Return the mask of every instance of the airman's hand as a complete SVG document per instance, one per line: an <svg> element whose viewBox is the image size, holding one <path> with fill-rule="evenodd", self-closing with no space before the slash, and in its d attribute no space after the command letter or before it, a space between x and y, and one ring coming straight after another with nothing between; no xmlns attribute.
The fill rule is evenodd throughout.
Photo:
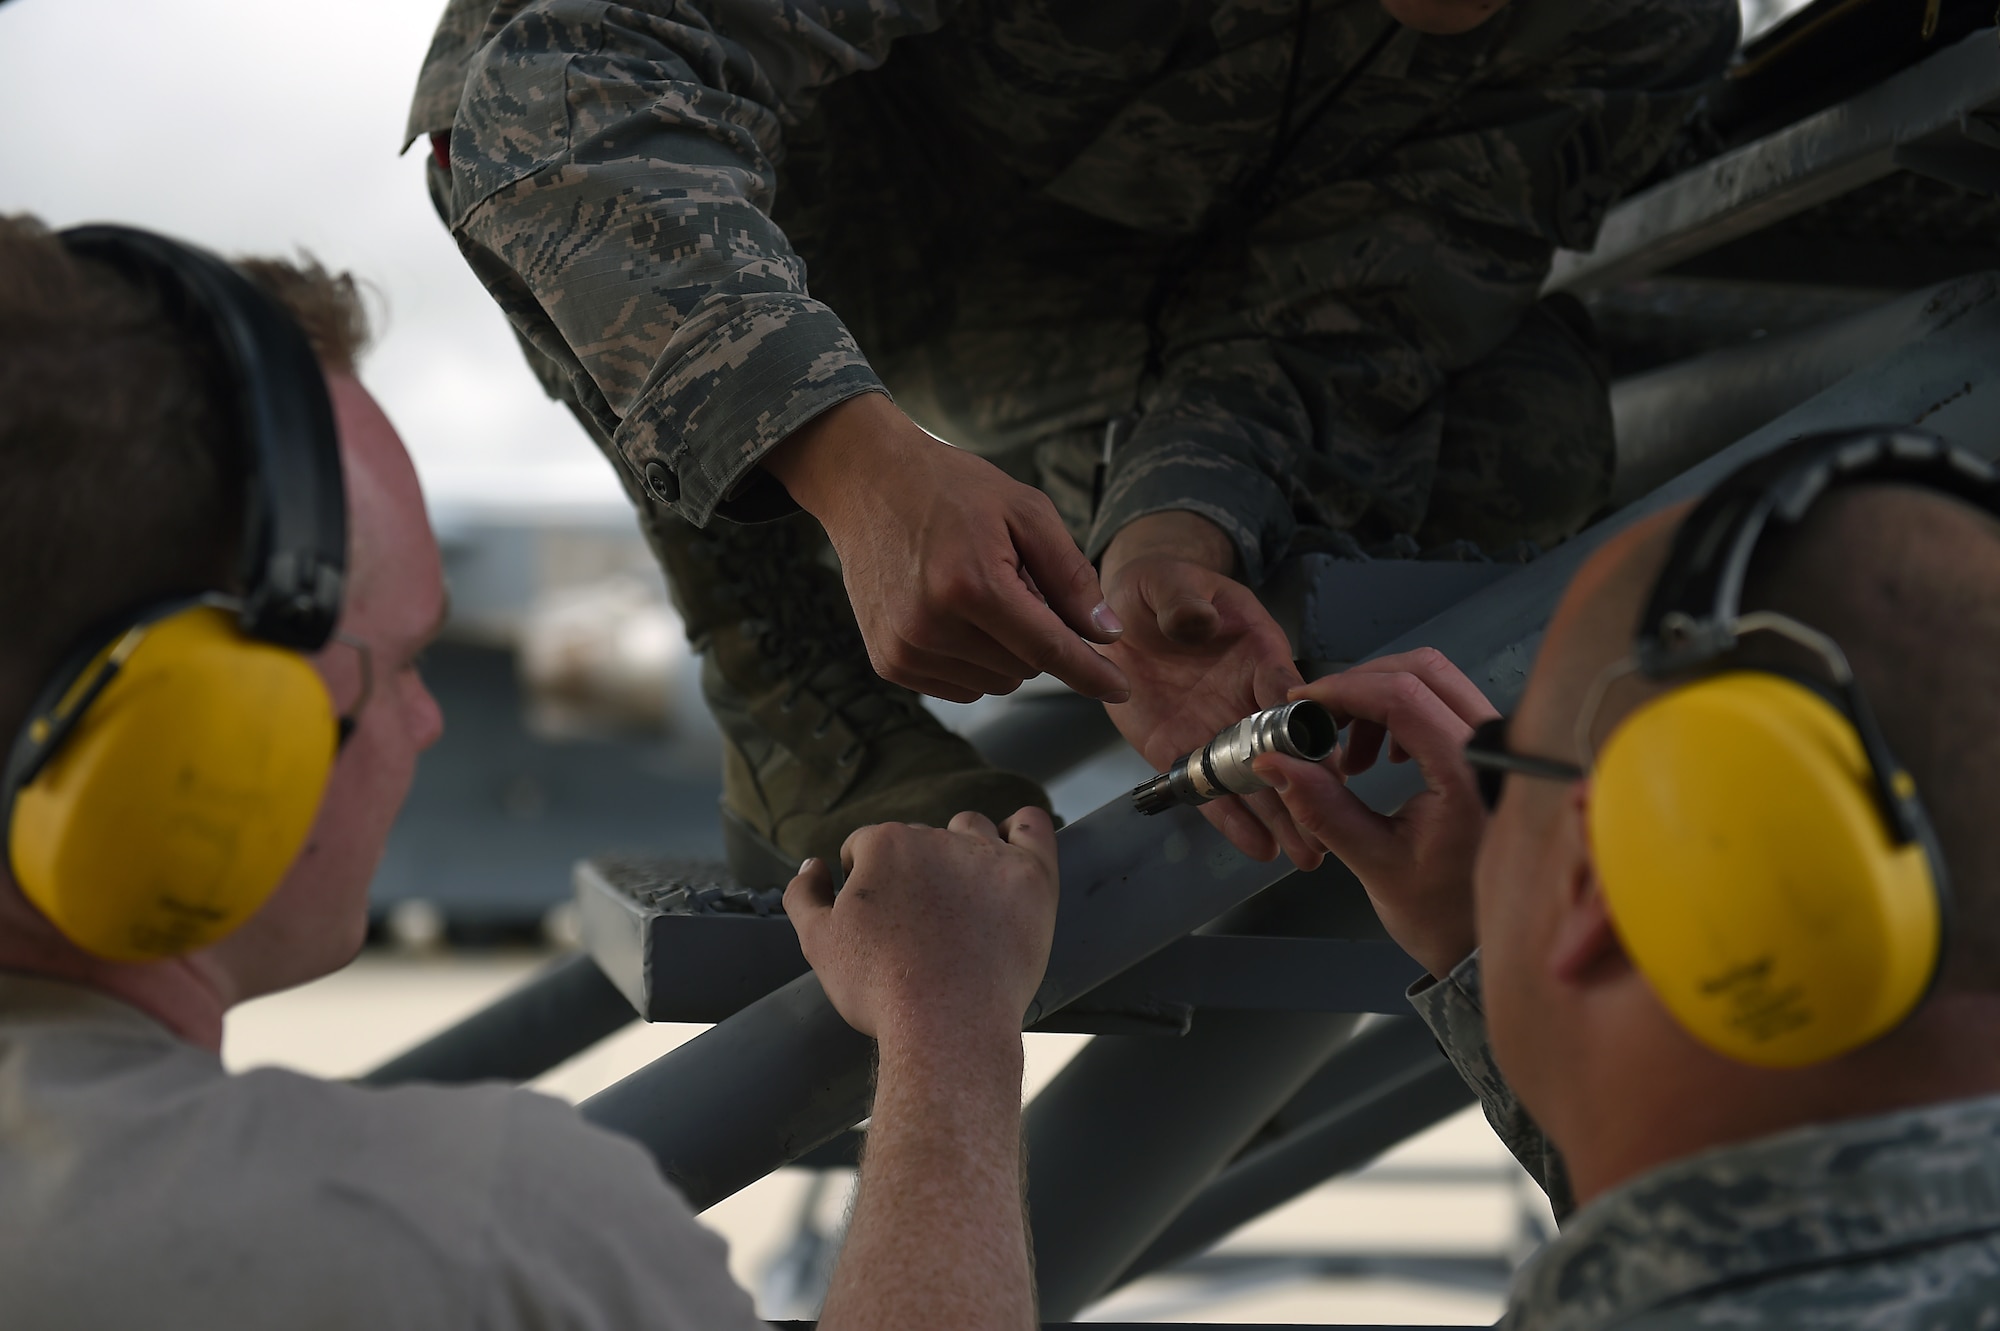
<svg viewBox="0 0 2000 1331"><path fill-rule="evenodd" d="M1485 816L1463 748L1475 728L1498 714L1483 694L1441 653L1428 648L1377 659L1291 690L1291 697L1317 700L1348 728L1347 742L1321 765L1273 754L1257 759L1255 770L1270 782L1301 827L1350 868L1361 881L1391 937L1434 976L1444 976L1474 948L1472 876ZM1345 779L1372 768L1386 747L1391 763L1415 759L1427 788L1389 815L1375 812L1345 786Z"/></svg>
<svg viewBox="0 0 2000 1331"><path fill-rule="evenodd" d="M1121 629L1101 598L1096 573L1068 535L1050 499L978 457L933 439L878 392L841 402L796 431L762 463L824 527L842 564L844 581L875 670L886 679L943 700L970 702L986 694L1010 694L1025 680L1046 672L1089 697L1121 702L1129 690L1122 671L1089 645L1115 641Z"/></svg>
<svg viewBox="0 0 2000 1331"><path fill-rule="evenodd" d="M1263 708L1278 705L1300 680L1286 636L1252 592L1217 568L1234 567L1235 551L1218 527L1193 513L1169 512L1138 519L1118 534L1104 556L1104 584L1115 611L1128 628L1109 653L1133 683L1130 702L1106 709L1121 733L1157 771L1208 742L1226 727ZM1299 830L1282 802L1269 791L1215 801L1202 807L1203 815L1246 855L1269 861L1282 851L1301 869L1316 867L1323 855L1318 845Z"/></svg>
<svg viewBox="0 0 2000 1331"><path fill-rule="evenodd" d="M960 812L945 829L891 823L864 827L851 834L841 850L846 882L836 897L826 865L808 860L786 890L783 904L800 937L801 947L837 1010L853 1027L882 1041L955 1046L979 1037L1006 1036L1017 1046L1022 1020L1047 967L1058 895L1056 850L1052 820L1046 811L1028 806L1010 817L1001 829L978 813Z"/></svg>

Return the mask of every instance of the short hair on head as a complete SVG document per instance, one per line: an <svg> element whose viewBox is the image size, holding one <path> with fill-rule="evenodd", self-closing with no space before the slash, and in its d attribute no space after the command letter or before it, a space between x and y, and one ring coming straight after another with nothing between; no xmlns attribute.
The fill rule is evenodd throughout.
<svg viewBox="0 0 2000 1331"><path fill-rule="evenodd" d="M244 501L244 466L230 417L226 373L214 348L169 317L156 293L101 262L77 257L32 216L0 217L0 475L0 730L0 743L10 743L35 693L84 634L154 601L234 587ZM366 341L367 323L351 277L329 275L316 262L243 260L238 266L298 319L325 365L348 370Z"/></svg>
<svg viewBox="0 0 2000 1331"><path fill-rule="evenodd" d="M352 373L371 341L370 324L357 281L351 273L329 273L315 257L302 251L295 262L254 256L236 259L234 265L287 310L302 328L322 364L333 371Z"/></svg>
<svg viewBox="0 0 2000 1331"><path fill-rule="evenodd" d="M1776 610L1831 636L1845 653L1890 749L1913 777L1940 843L1954 898L1953 937L1939 986L1944 990L2000 992L2000 824L1992 810L2000 787L2000 520L1940 491L1903 484L1865 484L1838 488L1816 504L1797 528L1775 531L1760 544L1745 585L1744 610ZM1797 664L1796 649L1745 639L1750 650Z"/></svg>

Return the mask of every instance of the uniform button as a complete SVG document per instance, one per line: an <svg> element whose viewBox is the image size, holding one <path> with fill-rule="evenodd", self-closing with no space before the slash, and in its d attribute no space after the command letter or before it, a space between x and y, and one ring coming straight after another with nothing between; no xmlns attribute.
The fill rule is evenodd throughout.
<svg viewBox="0 0 2000 1331"><path fill-rule="evenodd" d="M669 504L677 502L680 496L680 485L672 472L657 460L646 464L643 473L648 490L660 502Z"/></svg>

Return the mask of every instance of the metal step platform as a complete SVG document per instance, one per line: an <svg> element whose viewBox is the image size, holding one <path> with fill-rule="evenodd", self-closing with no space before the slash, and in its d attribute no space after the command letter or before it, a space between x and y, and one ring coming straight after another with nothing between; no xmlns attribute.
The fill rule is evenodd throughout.
<svg viewBox="0 0 2000 1331"><path fill-rule="evenodd" d="M582 861L574 871L585 947L643 1020L655 1022L719 1022L804 974L808 969L776 890L736 887L721 864L607 858ZM1184 1034L1203 1011L1407 1014L1404 992L1422 971L1387 938L1260 937L1195 933L1181 938L1114 978L1079 996L1028 1029L1087 1033Z"/></svg>

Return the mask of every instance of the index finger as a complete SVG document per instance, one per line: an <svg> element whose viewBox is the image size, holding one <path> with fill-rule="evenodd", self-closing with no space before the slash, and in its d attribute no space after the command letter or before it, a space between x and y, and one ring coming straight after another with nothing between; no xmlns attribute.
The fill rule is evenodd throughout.
<svg viewBox="0 0 2000 1331"><path fill-rule="evenodd" d="M1352 671L1315 682L1322 696L1316 699L1333 711L1384 727L1417 763L1428 785L1435 789L1471 778L1462 751L1474 725L1450 706L1424 679L1409 673L1381 673Z"/></svg>
<svg viewBox="0 0 2000 1331"><path fill-rule="evenodd" d="M964 810L953 816L947 824L947 830L985 840L999 840L1000 834L993 822L981 813L973 810Z"/></svg>
<svg viewBox="0 0 2000 1331"><path fill-rule="evenodd" d="M812 941L822 927L831 910L833 897L833 885L830 871L824 861L814 857L805 861L784 891L782 899L783 908L801 941L802 949L810 952Z"/></svg>
<svg viewBox="0 0 2000 1331"><path fill-rule="evenodd" d="M1029 673L1048 673L1085 696L1116 704L1129 699L1129 681L1120 667L1095 651L1017 579L1011 587L1003 587L987 615L973 614L973 622L1031 668Z"/></svg>
<svg viewBox="0 0 2000 1331"><path fill-rule="evenodd" d="M1328 676L1303 686L1308 691L1323 681L1359 674L1411 674L1422 680L1455 714L1474 727L1498 716L1498 711L1483 693L1443 652L1431 647L1424 647L1362 662L1336 676ZM1314 696L1318 702L1324 700L1295 688L1292 696Z"/></svg>

